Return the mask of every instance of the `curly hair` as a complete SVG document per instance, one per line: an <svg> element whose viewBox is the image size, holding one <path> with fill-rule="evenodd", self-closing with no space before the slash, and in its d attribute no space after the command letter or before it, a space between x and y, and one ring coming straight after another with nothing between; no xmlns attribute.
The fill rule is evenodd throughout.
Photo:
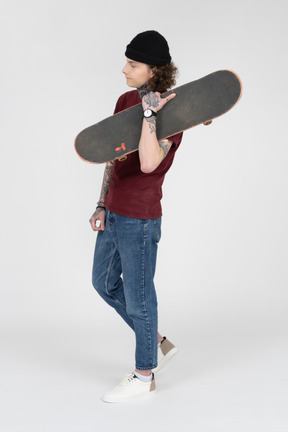
<svg viewBox="0 0 288 432"><path fill-rule="evenodd" d="M159 66L149 65L152 70L153 68L153 76L149 79L148 83L148 87L150 91L163 93L170 89L170 88L176 84L176 78L178 74L178 69L172 61L171 63L163 66Z"/></svg>

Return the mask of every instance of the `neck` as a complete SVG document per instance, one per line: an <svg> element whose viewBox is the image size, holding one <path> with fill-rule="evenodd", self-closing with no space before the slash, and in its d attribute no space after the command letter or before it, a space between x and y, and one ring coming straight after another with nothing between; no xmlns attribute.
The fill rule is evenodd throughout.
<svg viewBox="0 0 288 432"><path fill-rule="evenodd" d="M148 88L147 83L144 84L136 90L138 90L138 93L141 99L147 94L150 92Z"/></svg>

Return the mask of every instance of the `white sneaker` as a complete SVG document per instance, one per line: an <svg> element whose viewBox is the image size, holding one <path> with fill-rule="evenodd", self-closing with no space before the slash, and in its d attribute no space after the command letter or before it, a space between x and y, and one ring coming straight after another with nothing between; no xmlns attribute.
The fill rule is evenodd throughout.
<svg viewBox="0 0 288 432"><path fill-rule="evenodd" d="M173 356L177 353L178 350L165 336L158 347L158 366L152 371L155 373L162 369Z"/></svg>
<svg viewBox="0 0 288 432"><path fill-rule="evenodd" d="M154 373L150 382L144 382L137 378L134 373L130 373L115 387L110 391L104 394L102 398L103 402L115 403L126 402L131 400L140 399L145 399L155 395L156 391Z"/></svg>

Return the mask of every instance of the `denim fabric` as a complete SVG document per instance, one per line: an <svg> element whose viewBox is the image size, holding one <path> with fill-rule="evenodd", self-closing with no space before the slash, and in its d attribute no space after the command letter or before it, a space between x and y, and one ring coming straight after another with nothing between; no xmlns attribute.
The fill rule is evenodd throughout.
<svg viewBox="0 0 288 432"><path fill-rule="evenodd" d="M94 288L107 303L114 308L130 327L134 330L136 338L136 369L147 370L157 367L158 327L157 300L153 279L155 272L158 242L161 236L161 218L147 220L131 218L113 213L107 210L105 230L98 232L95 249L92 280Z"/></svg>

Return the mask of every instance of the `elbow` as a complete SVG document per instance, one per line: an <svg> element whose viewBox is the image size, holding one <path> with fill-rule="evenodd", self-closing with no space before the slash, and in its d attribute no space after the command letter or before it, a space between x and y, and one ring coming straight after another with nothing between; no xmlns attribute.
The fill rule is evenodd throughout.
<svg viewBox="0 0 288 432"><path fill-rule="evenodd" d="M151 173L158 167L162 160L162 158L157 155L153 157L147 157L145 154L144 157L140 153L140 168L142 172L147 174Z"/></svg>
<svg viewBox="0 0 288 432"><path fill-rule="evenodd" d="M149 163L142 163L140 167L141 171L146 174L152 173L157 167L153 164Z"/></svg>

